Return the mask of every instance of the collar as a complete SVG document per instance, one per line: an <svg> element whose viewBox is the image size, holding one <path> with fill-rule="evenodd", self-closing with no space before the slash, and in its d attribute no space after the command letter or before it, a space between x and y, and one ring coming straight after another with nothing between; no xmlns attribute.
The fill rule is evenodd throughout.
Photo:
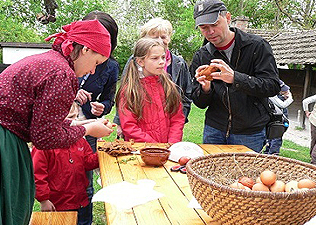
<svg viewBox="0 0 316 225"><path fill-rule="evenodd" d="M231 46L235 40L235 34L233 38L227 45L226 45L222 47L215 47L219 50L227 50L230 46L231 48Z"/></svg>
<svg viewBox="0 0 316 225"><path fill-rule="evenodd" d="M230 30L234 32L235 32L235 46L234 48L240 49L247 45L251 44L249 41L253 35L246 33L239 29L234 27L231 27ZM211 43L210 44L212 54L214 54L214 53L219 50ZM202 47L206 48L205 45Z"/></svg>

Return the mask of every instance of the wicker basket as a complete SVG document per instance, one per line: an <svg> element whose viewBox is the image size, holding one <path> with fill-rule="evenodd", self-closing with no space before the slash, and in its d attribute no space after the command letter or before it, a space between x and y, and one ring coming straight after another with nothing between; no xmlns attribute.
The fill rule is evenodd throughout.
<svg viewBox="0 0 316 225"><path fill-rule="evenodd" d="M316 188L305 191L298 191L290 193L277 193L236 189L230 188L228 185L236 181L240 176L247 176L256 179L265 168L274 171L277 175L277 179L287 182L291 180L299 180L305 178L316 180L316 166L296 160L272 155L267 155L252 153L223 153L199 157L190 161L187 165L187 174L192 192L195 197L206 213L215 220L223 223L221 224L241 224L245 225L256 224L287 224L303 224L311 219L316 213Z"/></svg>

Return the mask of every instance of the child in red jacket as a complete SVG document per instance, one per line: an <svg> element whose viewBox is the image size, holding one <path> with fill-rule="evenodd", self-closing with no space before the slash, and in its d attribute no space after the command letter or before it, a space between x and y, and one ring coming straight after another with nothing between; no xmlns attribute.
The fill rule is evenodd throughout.
<svg viewBox="0 0 316 225"><path fill-rule="evenodd" d="M33 148L31 153L33 161L36 191L35 197L41 204L41 211L78 211L78 224L92 224L92 210L87 208L90 206L86 189L90 183L86 175L86 171L90 171L99 167L98 158L98 154L93 152L88 142L83 138L67 149L40 150L34 147Z"/></svg>
<svg viewBox="0 0 316 225"><path fill-rule="evenodd" d="M146 142L153 143L157 142L164 143L175 143L182 140L183 130L185 119L182 108L181 99L180 95L174 82L170 79L170 75L166 73L164 69L166 62L166 47L160 39L142 38L136 44L134 50L133 58L128 65L126 74L121 82L121 86L118 92L116 102L122 130L125 140L133 139L137 142Z"/></svg>

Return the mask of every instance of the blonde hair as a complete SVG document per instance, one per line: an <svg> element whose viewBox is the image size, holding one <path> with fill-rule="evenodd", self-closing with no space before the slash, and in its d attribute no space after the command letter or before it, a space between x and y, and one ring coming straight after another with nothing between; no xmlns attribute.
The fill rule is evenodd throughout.
<svg viewBox="0 0 316 225"><path fill-rule="evenodd" d="M130 111L137 116L138 119L142 119L143 103L145 100L151 102L151 99L143 88L141 83L141 79L139 75L138 66L136 59L145 59L151 49L156 46L161 46L166 50L165 46L161 40L146 37L138 40L134 48L134 56L130 61L127 67L127 71L122 81L116 97L116 104L119 109L124 113L124 108L126 108ZM163 73L158 75L159 76L159 80L163 87L166 99L165 104L164 111L168 113L172 114L176 112L179 106L181 98L175 84L171 79L169 74L163 71ZM124 101L120 105L120 101L123 97Z"/></svg>
<svg viewBox="0 0 316 225"><path fill-rule="evenodd" d="M154 18L150 20L141 27L140 38L142 38L148 36L149 36L154 33L158 32L159 34L164 32L167 33L170 38L171 38L173 30L172 25L168 20L165 20L161 18Z"/></svg>

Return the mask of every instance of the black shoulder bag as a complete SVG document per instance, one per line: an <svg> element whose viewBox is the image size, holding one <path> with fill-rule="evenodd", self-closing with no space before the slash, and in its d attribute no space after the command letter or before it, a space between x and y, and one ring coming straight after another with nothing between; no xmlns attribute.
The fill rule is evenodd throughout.
<svg viewBox="0 0 316 225"><path fill-rule="evenodd" d="M270 117L270 121L269 122L266 126L266 138L269 139L282 138L283 134L285 133L289 126L289 122L288 118L284 115L281 109L276 106L269 100L268 99L268 103L267 103L262 100L261 101L262 103L268 112Z"/></svg>

